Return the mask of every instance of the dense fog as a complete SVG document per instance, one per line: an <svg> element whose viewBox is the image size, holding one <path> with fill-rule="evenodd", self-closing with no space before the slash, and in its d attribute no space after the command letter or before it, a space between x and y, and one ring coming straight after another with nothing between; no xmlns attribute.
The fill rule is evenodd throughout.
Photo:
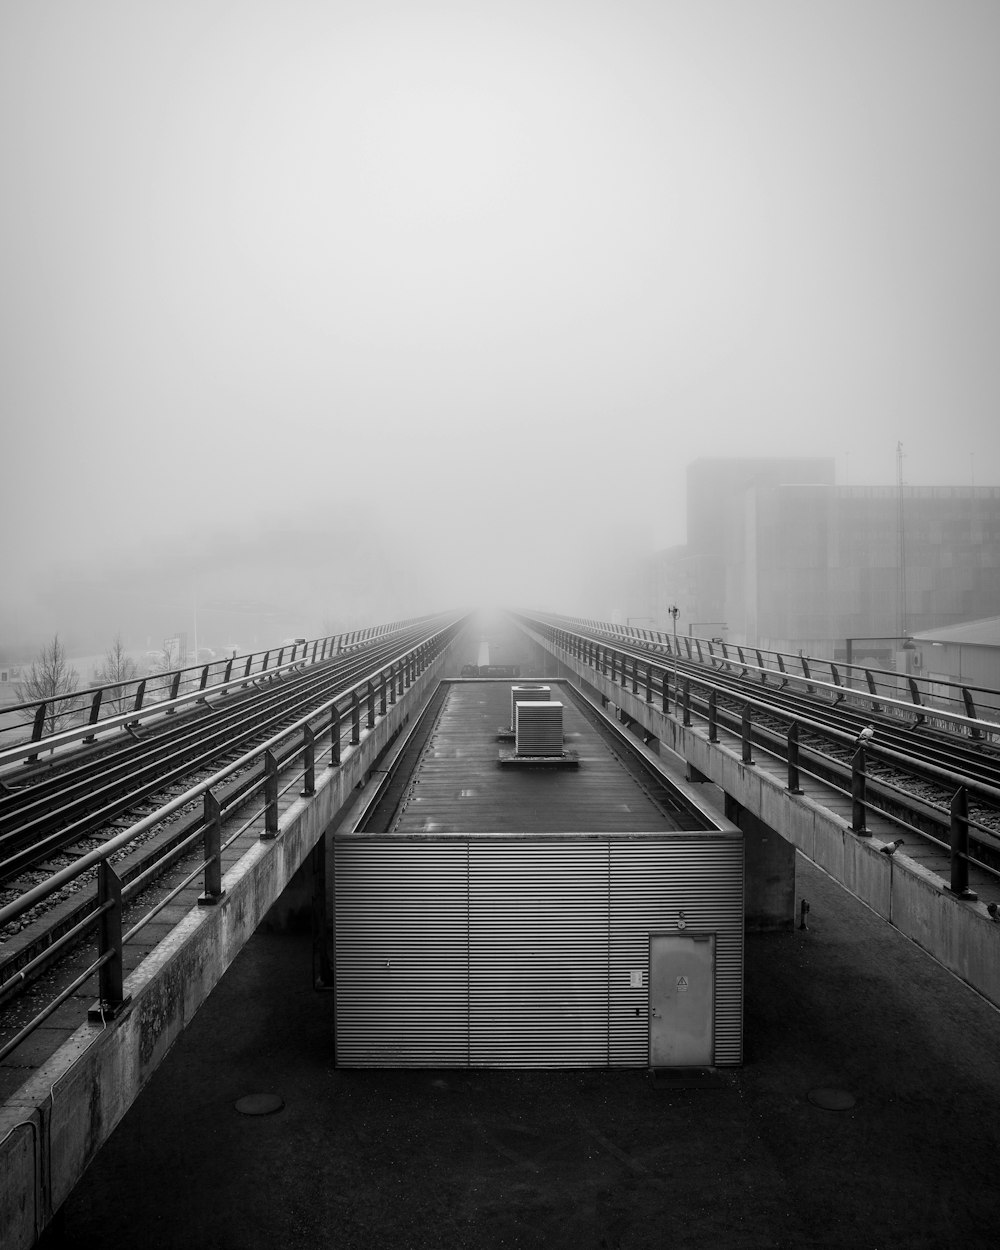
<svg viewBox="0 0 1000 1250"><path fill-rule="evenodd" d="M10 0L0 10L0 265L3 569L0 596L0 660L20 658L57 631L73 653L101 652L117 632L135 650L192 628L210 645L256 645L461 605L492 601L609 615L639 563L657 549L684 541L685 466L704 456L833 456L839 482L893 484L899 440L908 484L1000 484L999 261L1000 7L976 2L725 0L708 4L542 0L471 3L174 0L171 4Z"/></svg>

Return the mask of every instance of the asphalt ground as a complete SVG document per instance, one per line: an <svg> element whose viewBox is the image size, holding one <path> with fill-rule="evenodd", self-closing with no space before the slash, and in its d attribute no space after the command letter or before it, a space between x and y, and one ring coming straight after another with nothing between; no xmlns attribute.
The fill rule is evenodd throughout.
<svg viewBox="0 0 1000 1250"><path fill-rule="evenodd" d="M333 996L312 990L309 938L260 931L245 948L91 1166L41 1244L48 1247L275 1248L627 1247L690 1250L743 1247L962 1248L1000 1245L1000 1014L874 917L816 869L800 859L799 894L810 902L809 931L747 938L746 1063L710 1088L660 1089L643 1070L529 1072L337 1070L333 1057ZM260 1092L280 1095L284 1107L271 1115L243 1116L236 1101ZM840 1090L856 1101L846 1110L826 1110L809 1099L820 1089Z"/></svg>

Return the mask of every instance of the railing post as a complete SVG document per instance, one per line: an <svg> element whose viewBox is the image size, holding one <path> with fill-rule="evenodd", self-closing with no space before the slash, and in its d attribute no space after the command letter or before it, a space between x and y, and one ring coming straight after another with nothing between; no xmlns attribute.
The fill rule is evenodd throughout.
<svg viewBox="0 0 1000 1250"><path fill-rule="evenodd" d="M799 781L799 727L798 722L793 722L789 728L787 739L787 756L788 770L787 791L792 794L803 794Z"/></svg>
<svg viewBox="0 0 1000 1250"><path fill-rule="evenodd" d="M385 717L387 710L387 679L385 671L380 674L379 697L379 715Z"/></svg>
<svg viewBox="0 0 1000 1250"><path fill-rule="evenodd" d="M691 722L690 680L685 678L683 684L683 705L682 703L683 719L682 723L686 727L691 727Z"/></svg>
<svg viewBox="0 0 1000 1250"><path fill-rule="evenodd" d="M147 678L142 678L137 685L133 707L133 712L138 712L142 709L147 682Z"/></svg>
<svg viewBox="0 0 1000 1250"><path fill-rule="evenodd" d="M804 655L800 655L800 661L804 675L808 683L810 682L811 674L807 659ZM810 695L815 693L815 687L811 684L807 684L807 691Z"/></svg>
<svg viewBox="0 0 1000 1250"><path fill-rule="evenodd" d="M226 685L231 680L232 670L235 658L236 657L231 657L227 662L223 677L221 684Z"/></svg>
<svg viewBox="0 0 1000 1250"><path fill-rule="evenodd" d="M639 660L633 656L632 659L632 676L631 691L634 695L638 695L638 674Z"/></svg>
<svg viewBox="0 0 1000 1250"><path fill-rule="evenodd" d="M830 662L830 669L833 682L836 687L842 688L843 684L838 668L833 662ZM838 692L835 696L835 705L843 701L844 695Z"/></svg>
<svg viewBox="0 0 1000 1250"><path fill-rule="evenodd" d="M966 687L962 687L962 694L967 717L971 719L978 719L975 704L970 690ZM973 739L977 740L982 738L982 731L976 726L970 727L970 734Z"/></svg>
<svg viewBox="0 0 1000 1250"><path fill-rule="evenodd" d="M330 732L331 740L330 746L331 750L331 766L339 766L341 761L341 716L335 703L331 710Z"/></svg>
<svg viewBox="0 0 1000 1250"><path fill-rule="evenodd" d="M95 691L91 704L88 724L92 726L98 722L102 702L103 688ZM86 736L82 741L86 744L93 743L96 739L96 735L92 734Z"/></svg>
<svg viewBox="0 0 1000 1250"><path fill-rule="evenodd" d="M661 693L662 695L661 704L661 709L664 714L669 714L669 671L665 667L662 671Z"/></svg>
<svg viewBox="0 0 1000 1250"><path fill-rule="evenodd" d="M743 764L749 765L753 764L751 730L751 714L749 704L745 704L742 711L741 720L741 741L742 751L741 758Z"/></svg>
<svg viewBox="0 0 1000 1250"><path fill-rule="evenodd" d="M208 906L217 904L226 892L222 888L221 841L221 806L209 789L204 796L204 819L205 823L204 846L205 865L204 892L198 898L199 905Z"/></svg>
<svg viewBox="0 0 1000 1250"><path fill-rule="evenodd" d="M304 785L299 797L310 797L315 794L315 734L310 725L306 723L303 727L304 757Z"/></svg>
<svg viewBox="0 0 1000 1250"><path fill-rule="evenodd" d="M717 694L716 690L712 689L709 694L708 701L708 742L715 743L719 742L718 734L717 711Z"/></svg>
<svg viewBox="0 0 1000 1250"><path fill-rule="evenodd" d="M47 705L45 701L39 704L36 710L33 721L31 737L31 741L35 742L41 740L46 715ZM29 757L30 760L34 760L38 757L35 755Z"/></svg>
<svg viewBox="0 0 1000 1250"><path fill-rule="evenodd" d="M871 836L866 824L866 754L864 746L859 746L852 759L852 823L850 827L853 832L860 836Z"/></svg>
<svg viewBox="0 0 1000 1250"><path fill-rule="evenodd" d="M864 670L869 692L873 696L877 694L877 686L874 678L869 669ZM874 700L871 705L873 713L882 713L882 705Z"/></svg>
<svg viewBox="0 0 1000 1250"><path fill-rule="evenodd" d="M265 782L264 787L265 809L265 828L260 839L272 839L278 835L278 771L276 758L270 749L264 751L264 762Z"/></svg>
<svg viewBox="0 0 1000 1250"><path fill-rule="evenodd" d="M370 679L367 684L367 714L366 727L370 730L375 727L376 719L376 695L374 682Z"/></svg>
<svg viewBox="0 0 1000 1250"><path fill-rule="evenodd" d="M88 1010L88 1020L93 1023L102 1023L117 1016L131 1002L131 996L124 996L123 988L121 880L107 860L101 860L98 872L98 907L102 909L98 925L98 956L110 955L99 971L99 1001Z"/></svg>
<svg viewBox="0 0 1000 1250"><path fill-rule="evenodd" d="M911 675L907 675L907 681L911 696L911 700L916 707L922 707L923 705L920 697L920 693L915 680ZM924 713L918 714L914 723L917 726L922 725L926 719Z"/></svg>
<svg viewBox="0 0 1000 1250"><path fill-rule="evenodd" d="M181 672L179 670L174 673L170 688L170 692L168 697L171 702L178 698L181 678ZM173 714L175 710L174 708L167 709L168 714Z"/></svg>
<svg viewBox="0 0 1000 1250"><path fill-rule="evenodd" d="M358 745L360 742L361 725L360 727L361 707L360 699L356 689L351 696L351 723L352 727L351 736L351 745Z"/></svg>
<svg viewBox="0 0 1000 1250"><path fill-rule="evenodd" d="M646 667L645 690L645 702L650 705L653 700L653 666L651 661L646 661Z"/></svg>
<svg viewBox="0 0 1000 1250"><path fill-rule="evenodd" d="M968 887L969 820L968 813L968 796L967 789L963 784L953 795L950 806L950 825L951 869L950 890L961 899L974 902L979 895Z"/></svg>
<svg viewBox="0 0 1000 1250"><path fill-rule="evenodd" d="M780 652L775 653L778 668L782 676L782 679L780 685L780 689L784 689L788 683L783 658Z"/></svg>

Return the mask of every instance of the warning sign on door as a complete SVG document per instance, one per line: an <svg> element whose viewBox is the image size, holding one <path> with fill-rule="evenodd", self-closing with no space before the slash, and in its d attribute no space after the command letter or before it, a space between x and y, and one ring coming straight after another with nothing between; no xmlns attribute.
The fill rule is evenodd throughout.
<svg viewBox="0 0 1000 1250"><path fill-rule="evenodd" d="M678 976L676 980L676 988L678 992L686 992L689 987L688 979L684 976Z"/></svg>
<svg viewBox="0 0 1000 1250"><path fill-rule="evenodd" d="M629 973L630 978L629 982L630 988L641 988L643 981L643 975L641 970L633 970Z"/></svg>

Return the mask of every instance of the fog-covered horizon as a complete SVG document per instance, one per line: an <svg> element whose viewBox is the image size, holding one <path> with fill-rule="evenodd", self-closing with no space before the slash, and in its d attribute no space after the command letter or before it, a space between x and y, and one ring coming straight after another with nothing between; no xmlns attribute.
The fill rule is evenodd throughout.
<svg viewBox="0 0 1000 1250"><path fill-rule="evenodd" d="M709 456L832 456L840 483L893 485L899 440L908 485L1000 485L1000 238L1000 7L981 2L722 0L709 4L548 0L494 2L176 0L168 5L13 1L0 8L0 267L3 566L0 646L114 617L116 597L188 616L187 601L288 613L292 630L371 613L375 620L486 600L574 610L591 601L612 604L623 549L638 555L684 541L684 469Z"/></svg>

